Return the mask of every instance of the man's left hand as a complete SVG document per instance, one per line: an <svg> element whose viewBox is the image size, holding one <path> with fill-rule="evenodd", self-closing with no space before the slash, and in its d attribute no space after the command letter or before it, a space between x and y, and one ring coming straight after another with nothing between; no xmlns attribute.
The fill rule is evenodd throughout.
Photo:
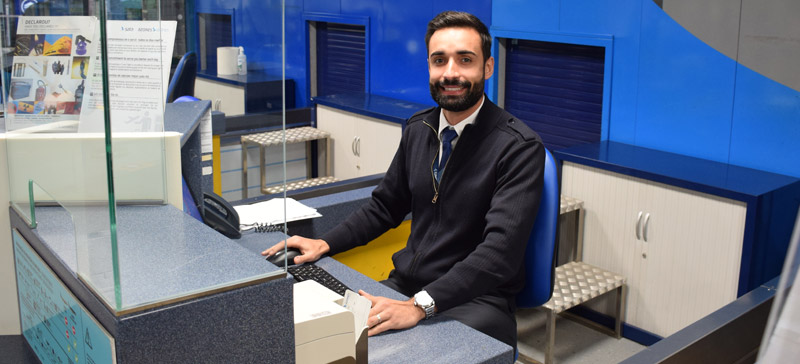
<svg viewBox="0 0 800 364"><path fill-rule="evenodd" d="M367 324L369 326L368 335L372 336L388 330L409 328L414 326L425 317L424 311L414 305L414 297L406 301L400 301L378 296L373 296L359 289L359 294L372 302L372 306Z"/></svg>

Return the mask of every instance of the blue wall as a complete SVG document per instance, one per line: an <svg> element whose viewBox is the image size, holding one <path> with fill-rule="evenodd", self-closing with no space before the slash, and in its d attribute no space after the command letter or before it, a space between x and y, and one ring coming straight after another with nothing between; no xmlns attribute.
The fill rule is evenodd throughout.
<svg viewBox="0 0 800 364"><path fill-rule="evenodd" d="M496 31L513 32L535 40L602 37L612 40L610 91L604 128L609 140L693 156L800 177L800 164L794 161L800 150L800 93L758 74L711 48L678 24L650 0L507 0L490 2L478 0L407 0L287 0L286 19L287 48L287 77L295 79L297 106L308 106L307 49L307 21L310 16L339 16L352 19L367 19L369 40L367 90L372 93L432 105L428 90L424 37L426 23L439 11L453 9L473 12ZM280 33L263 19L279 21L277 1L251 1L197 0L197 7L240 8L244 3L249 11L237 18L235 42L247 46L250 67L271 67L281 59L275 57L275 45L280 43Z"/></svg>
<svg viewBox="0 0 800 364"><path fill-rule="evenodd" d="M800 152L800 93L756 73L718 52L689 33L650 0L552 0L532 1L494 1L492 27L530 33L531 39L550 37L554 34L583 35L613 35L613 57L608 140L616 141L800 177L800 164L795 161Z"/></svg>

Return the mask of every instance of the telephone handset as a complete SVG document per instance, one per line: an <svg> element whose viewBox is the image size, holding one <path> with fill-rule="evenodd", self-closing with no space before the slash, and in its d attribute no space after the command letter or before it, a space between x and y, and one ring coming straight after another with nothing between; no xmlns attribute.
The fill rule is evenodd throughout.
<svg viewBox="0 0 800 364"><path fill-rule="evenodd" d="M241 237L241 233L239 229L239 217L235 209L226 201L218 195L210 192L204 192L203 199L204 206L203 213L204 222L209 226L226 236L233 239L237 239Z"/></svg>

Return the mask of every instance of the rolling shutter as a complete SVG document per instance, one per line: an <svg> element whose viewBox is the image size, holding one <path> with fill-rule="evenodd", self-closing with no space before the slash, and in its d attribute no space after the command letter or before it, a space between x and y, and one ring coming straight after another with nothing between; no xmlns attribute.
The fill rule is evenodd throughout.
<svg viewBox="0 0 800 364"><path fill-rule="evenodd" d="M364 25L353 25L319 22L317 26L317 92L318 96L352 92L361 93L365 92L365 48L366 34Z"/></svg>
<svg viewBox="0 0 800 364"><path fill-rule="evenodd" d="M505 83L505 109L526 123L541 136L547 149L556 150L579 144L599 141L601 136L605 48L601 47L514 39L508 42Z"/></svg>

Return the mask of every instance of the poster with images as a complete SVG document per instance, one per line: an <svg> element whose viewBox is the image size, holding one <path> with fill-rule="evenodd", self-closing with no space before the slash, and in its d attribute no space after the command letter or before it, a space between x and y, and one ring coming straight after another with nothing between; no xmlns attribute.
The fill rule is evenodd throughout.
<svg viewBox="0 0 800 364"><path fill-rule="evenodd" d="M148 132L163 131L163 117L177 23L176 21L123 21L109 20L106 25L108 44L108 75L109 99L111 110L111 127L113 132ZM85 104L79 129L82 132L102 132L103 128L102 67L98 50L91 74L91 91Z"/></svg>
<svg viewBox="0 0 800 364"><path fill-rule="evenodd" d="M18 23L16 40L14 45L9 86L8 102L6 104L6 129L10 131L57 122L65 122L58 125L77 125L84 103L84 97L91 68L90 61L98 42L94 41L97 22L95 17L79 16L66 16L64 17L21 17Z"/></svg>

